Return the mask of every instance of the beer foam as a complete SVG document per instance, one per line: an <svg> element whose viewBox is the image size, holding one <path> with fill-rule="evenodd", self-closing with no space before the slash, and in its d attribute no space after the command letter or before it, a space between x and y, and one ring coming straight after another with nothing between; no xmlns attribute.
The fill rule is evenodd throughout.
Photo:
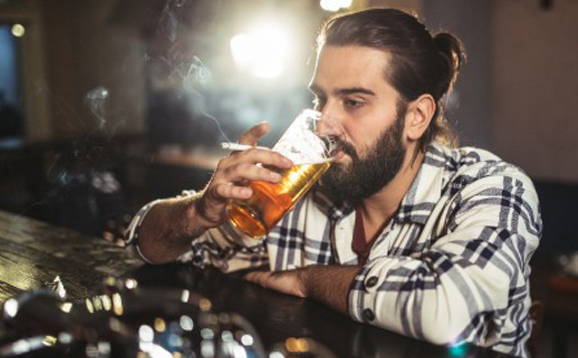
<svg viewBox="0 0 578 358"><path fill-rule="evenodd" d="M295 163L311 163L325 161L330 155L336 146L336 142L330 137L321 138L315 134L315 126L319 116L318 112L309 110L302 113L289 127L274 147L273 150L281 153L290 159Z"/></svg>

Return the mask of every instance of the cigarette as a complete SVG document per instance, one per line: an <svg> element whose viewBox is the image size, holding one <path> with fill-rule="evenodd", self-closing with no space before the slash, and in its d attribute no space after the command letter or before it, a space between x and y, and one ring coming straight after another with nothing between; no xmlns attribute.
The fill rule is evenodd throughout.
<svg viewBox="0 0 578 358"><path fill-rule="evenodd" d="M270 148L259 146L253 146L230 142L224 142L220 144L222 148L235 151L242 151L254 148L264 149L268 149ZM329 158L325 158L313 161L297 161L292 164L294 165L309 165L325 163L329 162L333 162L335 160L334 156Z"/></svg>
<svg viewBox="0 0 578 358"><path fill-rule="evenodd" d="M236 151L242 151L254 148L265 149L270 149L268 148L259 146L255 146L242 144L230 142L224 142L220 144L223 149L224 149Z"/></svg>

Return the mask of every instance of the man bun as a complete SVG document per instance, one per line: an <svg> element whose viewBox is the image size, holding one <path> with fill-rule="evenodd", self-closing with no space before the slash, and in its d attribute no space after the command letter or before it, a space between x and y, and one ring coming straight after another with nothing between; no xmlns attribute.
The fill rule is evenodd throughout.
<svg viewBox="0 0 578 358"><path fill-rule="evenodd" d="M445 81L440 82L441 86L439 94L440 97L449 92L456 80L459 72L463 64L466 60L465 52L462 43L453 35L449 33L444 32L436 34L433 38L434 42L442 58L442 60L445 64Z"/></svg>

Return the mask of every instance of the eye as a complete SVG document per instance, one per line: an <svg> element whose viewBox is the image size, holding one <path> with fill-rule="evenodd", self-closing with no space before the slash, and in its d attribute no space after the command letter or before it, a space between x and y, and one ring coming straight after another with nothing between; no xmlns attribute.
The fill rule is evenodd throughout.
<svg viewBox="0 0 578 358"><path fill-rule="evenodd" d="M343 104L344 102L344 106L350 109L354 109L362 107L365 103L361 101L353 99L344 99Z"/></svg>

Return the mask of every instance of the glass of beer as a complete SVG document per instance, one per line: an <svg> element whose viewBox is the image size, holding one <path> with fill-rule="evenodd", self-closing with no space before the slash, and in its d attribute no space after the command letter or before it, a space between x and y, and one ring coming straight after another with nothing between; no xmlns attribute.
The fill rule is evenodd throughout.
<svg viewBox="0 0 578 358"><path fill-rule="evenodd" d="M282 170L272 167L268 168L278 172L283 176L279 183L273 183L262 181L253 181L249 185L253 191L253 196L246 200L235 200L227 206L228 217L234 227L251 237L258 240L264 239L269 232L290 209L295 205L330 166L335 145L331 137L321 137L317 135L317 125L321 117L321 113L307 108L293 122L272 149L291 159L294 164L290 170Z"/></svg>

